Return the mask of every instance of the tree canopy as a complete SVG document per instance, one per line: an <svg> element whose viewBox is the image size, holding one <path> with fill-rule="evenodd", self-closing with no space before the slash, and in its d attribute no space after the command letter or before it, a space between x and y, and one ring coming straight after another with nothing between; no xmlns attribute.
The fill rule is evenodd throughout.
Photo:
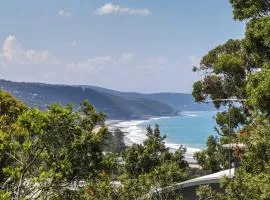
<svg viewBox="0 0 270 200"><path fill-rule="evenodd" d="M113 134L109 132L104 122L105 114L96 112L95 108L86 101L82 102L78 110L71 105L62 106L57 104L50 105L47 110L42 111L37 108L28 108L19 101L4 91L0 96L0 105L4 108L0 114L0 123L4 126L0 126L0 157L1 161L0 168L0 199L50 199L54 200L69 199L135 199L139 198L152 199L161 198L146 196L152 190L185 180L190 173L188 165L184 159L185 147L171 153L164 143L166 137L161 135L158 125L154 129L149 126L147 130L147 139L141 144L135 144L130 147L125 147L123 143L123 133L117 129ZM173 192L165 195L166 198L182 199L182 194Z"/></svg>
<svg viewBox="0 0 270 200"><path fill-rule="evenodd" d="M269 169L270 162L269 158L270 148L269 144L270 104L270 74L269 70L270 64L270 0L230 0L233 10L233 16L235 20L245 20L246 26L245 37L240 40L229 40L224 44L217 47L207 53L202 59L200 65L194 71L200 71L204 73L203 79L195 83L193 89L193 95L197 101L204 101L208 98L214 100L215 106L218 108L225 105L226 110L217 114L216 119L217 125L216 129L220 136L218 144L211 136L208 140L207 149L199 153L195 156L204 168L209 168L213 170L218 170L226 168L222 159L222 149L216 146L229 142L240 143L244 143L246 146L245 150L235 149L232 156L236 159L241 159L241 166L236 171L234 179L229 179L224 182L223 187L227 195L221 195L211 191L211 188L203 187L198 190L198 196L202 199L212 198L219 199L269 199ZM229 98L240 99L237 103L228 101ZM229 137L228 131L233 136Z"/></svg>
<svg viewBox="0 0 270 200"><path fill-rule="evenodd" d="M26 107L20 104L12 113L13 106L7 107L6 105L12 105L19 102L9 95L5 95L8 97L1 101L1 105L6 104L5 108L8 108L7 118L12 118L13 122L8 129L0 129L1 147L1 158L6 160L2 165L1 161L1 178L2 189L4 189L15 199L23 199L42 198L47 199L66 190L69 187L74 187L82 180L86 180L91 177L95 177L104 167L102 163L104 155L103 154L104 143L109 133L106 127L101 125L104 120L104 115L95 111L94 107L86 102L82 103L80 109L76 111L69 105L65 107L56 104L49 107L47 111L41 111L35 108L27 109L18 109Z"/></svg>

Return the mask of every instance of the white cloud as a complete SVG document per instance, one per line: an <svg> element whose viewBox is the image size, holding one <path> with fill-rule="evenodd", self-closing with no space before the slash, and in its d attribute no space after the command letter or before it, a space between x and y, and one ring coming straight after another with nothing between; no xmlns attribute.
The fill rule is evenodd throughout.
<svg viewBox="0 0 270 200"><path fill-rule="evenodd" d="M163 56L148 57L137 55L132 52L128 52L120 54L117 56L93 56L83 60L63 59L58 58L48 51L42 51L34 49L27 49L20 44L14 36L8 36L4 42L2 52L0 49L0 78L17 81L25 81L64 84L82 84L97 85L111 88L115 88L127 90L135 90L139 88L149 88L143 91L149 90L164 91L169 88L160 82L167 78L172 82L179 81L179 65ZM181 82L190 84L193 80L189 79ZM185 71L192 73L190 69Z"/></svg>
<svg viewBox="0 0 270 200"><path fill-rule="evenodd" d="M99 56L80 61L74 62L75 61L62 60L56 57L51 53L47 51L40 51L31 49L27 49L22 46L14 36L8 36L4 42L2 49L2 53L0 50L0 68L4 68L8 70L12 70L16 71L17 69L30 71L25 73L31 73L35 71L43 77L48 73L52 74L52 72L56 73L60 71L67 73L86 74L99 72L100 71L106 70L109 68L115 69L122 66L132 65L131 61L134 61L136 56L134 53L122 53L119 58L114 58L111 56ZM71 45L77 45L77 41L73 41ZM51 71L47 70L50 69Z"/></svg>
<svg viewBox="0 0 270 200"><path fill-rule="evenodd" d="M63 17L71 17L72 15L73 14L69 11L64 10L60 10L58 13L58 16Z"/></svg>
<svg viewBox="0 0 270 200"><path fill-rule="evenodd" d="M119 60L119 64L126 64L135 59L136 58L136 54L132 53L122 53L122 54Z"/></svg>
<svg viewBox="0 0 270 200"><path fill-rule="evenodd" d="M131 64L131 61L134 61L136 56L134 53L122 53L119 59L114 58L111 56L102 56L98 57L90 58L84 61L74 62L69 63L66 65L66 69L68 72L72 72L83 73L83 72L90 73L94 73L106 69L104 70L112 69L116 69L119 67L124 65L125 66Z"/></svg>
<svg viewBox="0 0 270 200"><path fill-rule="evenodd" d="M66 68L68 72L95 72L109 65L113 65L117 63L116 62L111 56L106 56L102 57L97 57L88 59L84 61L82 61L75 63L74 62L67 64Z"/></svg>
<svg viewBox="0 0 270 200"><path fill-rule="evenodd" d="M15 64L31 64L36 63L45 62L49 60L53 57L48 51L40 51L29 49L28 50L23 48L19 43L15 37L10 35L11 36L8 36L4 42L2 49L2 53L0 53L0 60L2 64L14 63Z"/></svg>
<svg viewBox="0 0 270 200"><path fill-rule="evenodd" d="M48 51L43 51L32 49L27 49L22 46L18 41L15 36L9 35L4 41L2 47L2 51L0 51L0 74L1 78L12 80L21 81L27 81L50 82L57 80L56 77L59 77L64 68L60 67L65 63L64 62L56 58L53 54Z"/></svg>
<svg viewBox="0 0 270 200"><path fill-rule="evenodd" d="M90 58L84 61L73 62L66 64L66 70L68 73L72 73L88 75L95 74L102 72L102 74L110 74L113 70L113 73L117 71L133 71L133 70L137 71L144 70L142 71L148 70L146 71L159 70L164 69L164 66L168 64L169 60L165 57L164 56L145 58L137 58L136 53L132 53L128 52L130 53L122 53L119 58L117 58L110 56L106 56L96 57Z"/></svg>
<svg viewBox="0 0 270 200"><path fill-rule="evenodd" d="M148 9L147 8L141 9L133 9L126 7L122 7L118 5L115 5L111 3L106 3L108 4L104 4L102 7L98 8L95 12L96 15L108 15L112 14L117 15L123 14L136 15L147 16L152 14L152 12Z"/></svg>

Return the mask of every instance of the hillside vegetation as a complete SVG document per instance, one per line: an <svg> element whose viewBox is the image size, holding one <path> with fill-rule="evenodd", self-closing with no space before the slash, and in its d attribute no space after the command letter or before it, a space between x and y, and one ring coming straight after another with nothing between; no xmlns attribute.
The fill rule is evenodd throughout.
<svg viewBox="0 0 270 200"><path fill-rule="evenodd" d="M142 119L157 116L170 116L178 114L181 110L199 110L210 109L213 107L202 105L197 105L190 94L165 93L153 94L125 93L97 87L85 86L78 86L56 85L37 83L15 82L3 80L0 80L0 88L11 93L15 96L20 99L26 104L31 107L38 107L44 110L51 104L56 102L65 105L69 103L74 103L76 108L78 108L80 102L87 99L99 112L103 112L111 119Z"/></svg>
<svg viewBox="0 0 270 200"><path fill-rule="evenodd" d="M152 116L161 116L174 115L175 113L173 109L169 106L165 104L155 101L149 99L137 98L123 98L123 97L97 91L90 88L86 88L73 86L59 85L53 85L37 83L21 83L2 80L0 82L0 88L9 92L24 102L31 107L38 107L44 110L51 104L56 102L65 105L69 103L74 103L76 108L82 100L87 100L94 105L99 112L105 112L108 118L121 119L146 118Z"/></svg>

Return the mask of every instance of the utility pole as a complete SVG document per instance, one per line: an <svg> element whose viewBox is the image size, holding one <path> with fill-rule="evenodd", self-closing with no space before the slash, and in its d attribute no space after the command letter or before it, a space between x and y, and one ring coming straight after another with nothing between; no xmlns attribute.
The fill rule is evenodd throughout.
<svg viewBox="0 0 270 200"><path fill-rule="evenodd" d="M223 99L207 100L203 101L206 102L218 102L227 101L229 102L228 115L229 113L228 127L229 143L229 150L228 152L229 156L228 154L229 160L229 178L232 178L231 171L231 165L232 157L231 153L232 155L232 150L233 146L232 146L231 129L231 121L230 110L234 102L243 102L247 100L245 99L229 98L227 99Z"/></svg>

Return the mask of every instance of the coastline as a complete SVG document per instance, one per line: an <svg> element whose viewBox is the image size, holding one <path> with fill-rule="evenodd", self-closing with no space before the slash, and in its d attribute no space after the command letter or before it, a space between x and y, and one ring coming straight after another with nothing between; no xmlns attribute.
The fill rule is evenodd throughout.
<svg viewBox="0 0 270 200"><path fill-rule="evenodd" d="M124 138L124 142L127 146L131 146L134 144L140 144L147 138L146 134L146 130L144 128L140 127L140 125L146 123L150 123L152 119L153 120L168 118L172 118L168 116L164 117L155 117L145 120L110 120L106 121L106 123L110 131L115 131L113 130L119 129L123 132L124 132L125 137ZM185 160L190 164L194 164L198 163L194 160L193 156L195 152L202 151L200 150L202 149L189 147L189 145L172 143L165 140L165 145L173 152L177 150L178 150L181 145L185 147L186 147Z"/></svg>

